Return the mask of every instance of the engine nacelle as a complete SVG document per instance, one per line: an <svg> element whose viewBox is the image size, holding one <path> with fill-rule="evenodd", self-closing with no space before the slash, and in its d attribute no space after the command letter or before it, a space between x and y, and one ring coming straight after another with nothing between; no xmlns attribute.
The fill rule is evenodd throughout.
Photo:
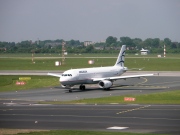
<svg viewBox="0 0 180 135"><path fill-rule="evenodd" d="M113 84L111 81L107 80L102 80L104 81L100 81L98 85L99 85L100 88L110 88Z"/></svg>

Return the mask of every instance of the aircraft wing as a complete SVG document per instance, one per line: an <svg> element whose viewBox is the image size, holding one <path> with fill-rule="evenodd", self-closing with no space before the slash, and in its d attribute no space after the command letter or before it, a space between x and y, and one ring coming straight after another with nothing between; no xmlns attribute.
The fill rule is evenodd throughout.
<svg viewBox="0 0 180 135"><path fill-rule="evenodd" d="M143 77L148 76L152 76L155 74L144 74L140 75L136 75L122 76L111 77L101 78L92 78L94 82L96 81L109 80L117 80L122 79L135 78Z"/></svg>
<svg viewBox="0 0 180 135"><path fill-rule="evenodd" d="M61 74L48 73L47 75L58 77L61 77Z"/></svg>

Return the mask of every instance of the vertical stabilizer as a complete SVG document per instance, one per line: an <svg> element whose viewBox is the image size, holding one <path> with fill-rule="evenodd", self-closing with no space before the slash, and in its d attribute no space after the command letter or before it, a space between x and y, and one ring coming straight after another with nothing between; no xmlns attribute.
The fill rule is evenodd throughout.
<svg viewBox="0 0 180 135"><path fill-rule="evenodd" d="M115 66L119 66L124 67L125 55L126 45L122 45L119 55L115 64Z"/></svg>

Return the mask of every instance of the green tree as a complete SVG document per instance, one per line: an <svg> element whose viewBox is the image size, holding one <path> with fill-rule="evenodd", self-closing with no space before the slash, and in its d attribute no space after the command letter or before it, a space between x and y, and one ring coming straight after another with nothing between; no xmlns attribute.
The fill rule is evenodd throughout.
<svg viewBox="0 0 180 135"><path fill-rule="evenodd" d="M141 47L146 48L151 48L152 42L152 38L147 38L145 41L144 39L143 46Z"/></svg>
<svg viewBox="0 0 180 135"><path fill-rule="evenodd" d="M124 45L130 46L133 47L135 46L133 43L132 39L129 37L120 37L121 44Z"/></svg>
<svg viewBox="0 0 180 135"><path fill-rule="evenodd" d="M170 39L168 38L164 38L164 43L165 45L170 47L171 45L172 44Z"/></svg>
<svg viewBox="0 0 180 135"><path fill-rule="evenodd" d="M154 38L153 40L152 38L152 42L151 46L155 48L159 48L160 46L160 39L158 38Z"/></svg>
<svg viewBox="0 0 180 135"><path fill-rule="evenodd" d="M94 46L92 45L88 45L90 46L87 46L85 51L88 53L90 53L94 52Z"/></svg>
<svg viewBox="0 0 180 135"><path fill-rule="evenodd" d="M142 39L138 38L134 38L136 39L132 39L132 41L135 47L137 47L139 49L143 48L142 47Z"/></svg>
<svg viewBox="0 0 180 135"><path fill-rule="evenodd" d="M106 43L108 47L109 46L114 43L115 45L117 42L117 38L112 36L110 36L106 39Z"/></svg>

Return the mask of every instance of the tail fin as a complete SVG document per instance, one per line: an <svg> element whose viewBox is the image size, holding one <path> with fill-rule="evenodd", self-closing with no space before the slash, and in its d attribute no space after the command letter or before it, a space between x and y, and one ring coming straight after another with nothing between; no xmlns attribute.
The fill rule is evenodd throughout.
<svg viewBox="0 0 180 135"><path fill-rule="evenodd" d="M125 55L126 45L122 45L119 55L115 64L115 66L119 66L124 67Z"/></svg>

